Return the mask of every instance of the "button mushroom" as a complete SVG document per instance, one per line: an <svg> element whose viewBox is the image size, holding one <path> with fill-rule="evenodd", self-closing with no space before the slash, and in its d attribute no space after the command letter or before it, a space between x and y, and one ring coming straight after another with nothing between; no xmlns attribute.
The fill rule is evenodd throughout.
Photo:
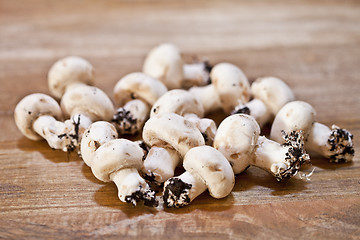
<svg viewBox="0 0 360 240"><path fill-rule="evenodd" d="M204 139L201 133L194 124L178 114L172 113L162 113L151 118L145 123L142 134L144 142L151 147L146 157L142 171L147 179L156 183L162 183L174 175L174 170L188 150L194 147L204 145L205 143Z"/></svg>
<svg viewBox="0 0 360 240"><path fill-rule="evenodd" d="M283 136L285 140L283 144L270 140L263 136L259 136L260 132L260 126L253 117L245 114L236 114L228 117L221 122L214 140L214 147L220 151L227 158L231 165L235 174L240 173L251 165L259 167L272 174L279 181L285 178L289 178L297 173L301 165L309 160L309 156L305 152L303 148L303 136L301 132L295 131Z"/></svg>
<svg viewBox="0 0 360 240"><path fill-rule="evenodd" d="M261 126L270 121L283 106L287 103L295 99L294 95L292 91L286 83L279 79L274 77L262 77L264 78L259 78L254 81L251 86L251 91L254 99L248 102L241 106L237 106L231 114L242 113L249 114L255 118L259 124Z"/></svg>
<svg viewBox="0 0 360 240"><path fill-rule="evenodd" d="M149 116L149 112L151 107L160 96L167 92L167 88L163 83L140 72L132 73L125 76L118 81L114 88L115 104L121 107L117 109L117 113L113 117L112 121L113 121L120 135L121 134L135 134L140 131Z"/></svg>
<svg viewBox="0 0 360 240"><path fill-rule="evenodd" d="M229 114L240 105L241 106L245 103L249 101L250 95L250 86L247 78L242 71L236 66L232 64L228 63L221 63L214 66L210 72L210 76L212 83L206 86L198 87L193 87L189 89L189 92L199 99L204 108L205 114L218 109L222 108L225 112L225 113Z"/></svg>
<svg viewBox="0 0 360 240"><path fill-rule="evenodd" d="M165 112L170 112L175 113L184 117L188 120L192 122L197 126L204 137L205 141L207 145L212 145L213 141L216 131L216 126L215 122L211 119L203 118L204 114L204 110L200 102L191 94L187 90L175 89L169 91L159 98L154 104L150 112L150 117L152 117Z"/></svg>
<svg viewBox="0 0 360 240"><path fill-rule="evenodd" d="M166 43L155 47L148 54L144 62L143 68L143 72L148 75L161 81L166 85L168 89L187 88L196 85L204 85L208 83L209 77L209 72L211 68L207 62L202 62L191 64L185 64L180 51L175 45Z"/></svg>
<svg viewBox="0 0 360 240"><path fill-rule="evenodd" d="M173 177L167 180L164 185L163 198L167 207L182 207L187 205L203 192L208 189L211 196L215 198L222 198L229 195L235 183L234 176L231 166L226 158L219 151L212 147L208 146L198 146L200 147L195 147L189 150L184 157L183 164L186 171L178 177Z"/></svg>
<svg viewBox="0 0 360 240"><path fill-rule="evenodd" d="M301 130L304 132L306 141L305 144L306 149L317 153L324 157L329 158L331 162L339 163L352 161L354 154L353 141L352 143L353 135L345 129L342 129L335 125L333 125L331 129L325 125L315 121L315 117L316 113L313 107L308 103L301 101L294 101L285 105L277 114L272 125L270 137L276 141L280 142L284 141L279 137L283 131L287 133L296 130Z"/></svg>
<svg viewBox="0 0 360 240"><path fill-rule="evenodd" d="M136 143L126 139L116 139L117 133L114 127L109 123L100 121L90 125L88 129L87 129L81 142L81 154L85 163L90 166L95 177L100 180L106 182L113 181L116 185L118 189L118 196L121 201L131 203L136 206L139 201L144 201L144 204L148 206L157 206L158 202L156 199L155 193L139 174L139 170L141 169L143 162L142 162L144 154L143 149Z"/></svg>

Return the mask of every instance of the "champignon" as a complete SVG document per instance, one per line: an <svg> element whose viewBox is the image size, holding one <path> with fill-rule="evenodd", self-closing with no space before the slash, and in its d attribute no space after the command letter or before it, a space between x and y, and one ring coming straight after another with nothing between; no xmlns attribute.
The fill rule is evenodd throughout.
<svg viewBox="0 0 360 240"><path fill-rule="evenodd" d="M249 101L250 97L250 86L247 78L244 74L241 69L234 65L229 63L219 63L213 67L210 73L210 77L212 82L213 83L206 86L198 87L192 87L188 91L198 98L204 108L205 114L216 110L222 108L225 112L225 113L229 114L240 105L241 106L245 103Z"/></svg>
<svg viewBox="0 0 360 240"><path fill-rule="evenodd" d="M176 167L180 162L182 157L193 147L200 146L205 144L204 138L198 128L194 124L178 114L172 113L163 113L150 118L150 119L145 123L142 134L144 142L151 147L144 161L144 165L142 171L147 179L156 183L162 183L174 175L174 171Z"/></svg>
<svg viewBox="0 0 360 240"><path fill-rule="evenodd" d="M143 72L148 75L161 81L166 85L168 89L188 88L196 85L198 86L207 84L209 80L209 74L211 67L206 61L192 64L185 64L180 51L175 45L167 43L158 45L150 51L147 56L144 62L143 68Z"/></svg>
<svg viewBox="0 0 360 240"><path fill-rule="evenodd" d="M204 114L204 110L200 102L192 94L185 90L179 89L175 89L169 91L160 97L154 104L150 112L150 117L152 117L162 113L175 113L182 116L189 121L193 122L204 136L205 142L208 145L212 145L214 137L216 133L216 126L215 122L211 119L207 118L203 118Z"/></svg>
<svg viewBox="0 0 360 240"><path fill-rule="evenodd" d="M273 77L262 77L264 78L259 78L254 81L251 86L251 91L254 99L242 105L237 106L231 114L241 113L245 113L250 115L254 117L261 126L270 121L283 106L287 103L295 99L293 92L285 82L277 78Z"/></svg>
<svg viewBox="0 0 360 240"><path fill-rule="evenodd" d="M186 171L179 176L170 178L164 183L163 199L166 207L182 207L187 205L203 192L208 189L211 196L215 198L223 198L230 194L235 182L233 172L231 166L226 158L219 151L212 147L208 146L198 146L189 150L184 157L183 164Z"/></svg>
<svg viewBox="0 0 360 240"><path fill-rule="evenodd" d="M288 133L288 132L296 130L301 130L304 132L306 141L305 144L305 148L320 155L330 159L330 162L340 163L352 161L354 154L353 141L352 143L353 135L348 130L342 129L335 125L333 125L331 129L325 125L315 121L316 111L310 104L302 101L294 101L287 104L282 108L280 110L276 116L272 125L270 137L276 141L283 142L280 136L284 132Z"/></svg>
<svg viewBox="0 0 360 240"><path fill-rule="evenodd" d="M301 165L309 160L309 157L304 150L303 145L303 134L297 130L283 136L284 140L283 144L270 140L263 136L260 136L260 127L256 120L251 116L244 114L234 114L224 119L220 124L214 140L214 147L222 153L227 158L231 165L235 174L240 173L251 165L259 167L272 174L279 181L285 178L289 178L297 174Z"/></svg>
<svg viewBox="0 0 360 240"><path fill-rule="evenodd" d="M125 76L118 81L114 88L114 92L115 102L117 106L120 106L117 111L112 120L120 134L135 134L139 132L148 118L150 109L157 99L164 94L167 90L166 86L158 80L139 72L131 73Z"/></svg>

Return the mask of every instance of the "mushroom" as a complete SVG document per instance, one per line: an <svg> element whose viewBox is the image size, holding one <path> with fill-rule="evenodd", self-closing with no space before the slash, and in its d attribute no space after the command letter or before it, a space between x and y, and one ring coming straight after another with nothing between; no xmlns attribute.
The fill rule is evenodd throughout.
<svg viewBox="0 0 360 240"><path fill-rule="evenodd" d="M167 43L158 45L150 51L147 56L144 62L143 68L143 72L148 75L161 81L166 85L168 89L187 88L196 85L204 85L208 83L209 79L209 74L211 67L206 61L192 64L185 64L180 51L175 45Z"/></svg>
<svg viewBox="0 0 360 240"><path fill-rule="evenodd" d="M126 139L117 139L117 132L113 125L104 121L100 121L92 124L87 129L81 142L81 154L85 163L90 167L95 177L100 180L106 182L113 181L116 185L118 189L118 196L121 201L131 203L136 206L137 202L144 200L144 205L151 206L157 206L158 202L155 197L155 193L138 173L142 166L142 161L144 154L143 149L136 143Z"/></svg>
<svg viewBox="0 0 360 240"><path fill-rule="evenodd" d="M154 104L150 112L150 117L152 117L162 113L167 112L175 113L182 116L186 119L194 123L200 131L204 137L206 145L212 145L214 137L216 133L216 126L215 122L211 119L207 118L203 118L204 114L204 110L200 102L192 94L185 90L179 89L175 89L169 91L160 97Z"/></svg>
<svg viewBox="0 0 360 240"><path fill-rule="evenodd" d="M287 103L295 99L293 92L285 82L277 78L273 77L262 77L264 78L259 78L254 81L251 86L251 91L254 98L250 101L241 105L237 106L231 114L242 113L249 114L255 118L259 124L261 126L270 121L283 106Z"/></svg>
<svg viewBox="0 0 360 240"><path fill-rule="evenodd" d="M144 125L142 136L145 143L151 147L145 159L142 171L144 174L146 179L156 183L162 183L174 175L174 171L180 162L182 157L193 147L200 146L205 144L204 138L199 130L194 124L178 114L172 113L162 113L150 118Z"/></svg>
<svg viewBox="0 0 360 240"><path fill-rule="evenodd" d="M166 86L158 80L139 72L131 73L125 76L118 81L114 88L114 94L116 105L120 106L117 111L112 120L120 134L135 134L140 131L149 116L149 112L151 107L160 96L167 92Z"/></svg>
<svg viewBox="0 0 360 240"><path fill-rule="evenodd" d="M309 157L304 150L303 135L300 131L294 131L283 135L284 140L283 144L270 140L263 136L260 136L260 127L256 120L251 116L244 114L234 114L224 119L220 124L214 140L214 147L222 153L227 158L231 165L235 174L240 173L251 165L259 167L272 174L279 181L285 178L289 178L297 174L301 165L309 160Z"/></svg>
<svg viewBox="0 0 360 240"><path fill-rule="evenodd" d="M47 141L49 146L55 149L62 149L64 142L60 140L58 136L62 132L66 125L61 121L63 117L61 109L59 105L56 100L49 96L41 93L35 93L29 95L25 97L17 104L15 108L14 115L15 122L18 128L22 133L26 137L32 140L39 140L43 138Z"/></svg>
<svg viewBox="0 0 360 240"><path fill-rule="evenodd" d="M345 129L342 129L335 125L333 125L331 129L325 125L315 121L316 111L310 104L302 101L294 101L287 104L279 111L274 120L271 130L270 137L276 141L282 142L280 135L284 132L288 133L288 132L296 130L302 130L305 135L305 148L310 151L315 152L324 157L329 158L331 162L339 163L352 161L354 154L353 141L352 143L353 135Z"/></svg>
<svg viewBox="0 0 360 240"><path fill-rule="evenodd" d="M198 146L189 150L184 157L183 164L186 171L179 176L170 178L164 183L163 199L167 207L182 207L187 205L208 188L210 195L216 198L222 198L229 195L235 184L234 174L228 161L221 152L210 146Z"/></svg>
<svg viewBox="0 0 360 240"><path fill-rule="evenodd" d="M92 65L86 60L80 57L74 56L70 56L59 60L53 64L48 73L48 84L50 91L56 98L60 99L67 89L72 87L75 85L80 84L93 85L94 81L94 70Z"/></svg>
<svg viewBox="0 0 360 240"><path fill-rule="evenodd" d="M210 73L210 77L212 82L213 83L206 86L198 87L192 87L188 91L198 98L204 108L205 114L216 110L222 108L225 113L229 114L235 109L240 106L249 101L250 95L250 86L247 78L242 71L236 66L232 64L228 63L219 63L213 67Z"/></svg>

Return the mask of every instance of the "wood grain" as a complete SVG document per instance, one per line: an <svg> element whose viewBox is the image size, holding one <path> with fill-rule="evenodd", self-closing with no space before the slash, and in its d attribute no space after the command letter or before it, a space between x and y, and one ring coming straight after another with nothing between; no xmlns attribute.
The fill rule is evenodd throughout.
<svg viewBox="0 0 360 240"><path fill-rule="evenodd" d="M358 157L360 134L360 3L356 1L219 1L90 1L0 0L0 239L77 239L92 238L167 239L201 238L214 239L224 238L235 239L360 239L360 162ZM134 208L117 200L116 185L102 183L95 179L90 170L76 155L51 150L45 142L34 142L24 138L16 128L13 118L13 111L17 102L26 95L35 92L49 93L46 80L47 71L54 61L68 55L80 55L89 60L96 69L97 85L112 97L112 89L118 79L128 73L141 70L143 59L151 47L163 42L171 42L179 46L188 60L196 56L209 59L213 63L227 61L240 66L251 80L261 76L272 75L283 79L292 87L297 99L308 101L316 108L318 121L330 125L334 123L351 131L354 137L356 155L352 163L335 165L318 156L312 156L312 165L302 170L309 171L316 167L310 181L295 179L279 183L261 169L252 168L236 177L236 185L230 196L219 200L212 199L207 193L202 194L188 207L173 210L160 207L153 209L141 206ZM224 116L219 113L211 116L220 121Z"/></svg>

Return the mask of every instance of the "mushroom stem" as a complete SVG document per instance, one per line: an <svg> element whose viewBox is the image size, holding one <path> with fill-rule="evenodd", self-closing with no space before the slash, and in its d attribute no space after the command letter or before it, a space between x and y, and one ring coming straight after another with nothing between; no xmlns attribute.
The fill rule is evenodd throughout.
<svg viewBox="0 0 360 240"><path fill-rule="evenodd" d="M134 204L132 206L136 206L138 202L142 200L144 201L144 205L149 206L157 206L158 203L156 199L155 192L151 190L149 186L139 174L136 168L124 168L126 169L121 169L111 174L110 173L110 178L116 185L118 189L118 196L121 201Z"/></svg>
<svg viewBox="0 0 360 240"><path fill-rule="evenodd" d="M309 132L306 144L306 148L330 159L331 162L339 163L343 162L347 162L351 161L354 155L354 152L352 140L353 137L351 133L345 129L342 129L335 125L333 125L331 129L325 125L317 122L315 122Z"/></svg>
<svg viewBox="0 0 360 240"><path fill-rule="evenodd" d="M180 157L177 151L171 148L165 148L153 146L150 150L144 161L142 172L145 174L144 178L152 182L161 183L174 176L174 170L178 165L180 161Z"/></svg>
<svg viewBox="0 0 360 240"><path fill-rule="evenodd" d="M200 87L193 87L189 89L189 92L193 94L201 103L204 108L204 110L205 114L206 114L217 109L221 109L221 102L219 96L215 87L212 83L208 85Z"/></svg>
<svg viewBox="0 0 360 240"><path fill-rule="evenodd" d="M210 73L211 67L205 60L204 62L200 62L189 64L184 64L183 67L183 75L184 77L182 85L184 88L195 86L202 86L207 84L210 83Z"/></svg>
<svg viewBox="0 0 360 240"><path fill-rule="evenodd" d="M115 125L117 129L119 134L135 134L140 131L145 122L149 115L150 108L148 104L143 101L138 99L135 99L128 102L122 107L117 109L117 113L114 114L112 121Z"/></svg>
<svg viewBox="0 0 360 240"><path fill-rule="evenodd" d="M58 121L53 117L49 115L44 115L39 117L34 121L33 126L34 131L44 138L48 143L49 146L54 149L63 149L64 147L67 143L58 137L63 131L65 127L64 123L60 121Z"/></svg>
<svg viewBox="0 0 360 240"><path fill-rule="evenodd" d="M297 174L302 164L306 162L310 159L308 154L305 153L304 148L304 143L303 136L302 132L298 131L292 131L289 135L285 134L284 135L285 144L280 144L274 141L270 140L263 136L259 136L253 159L251 165L259 167L273 174L276 178L279 181L285 178L289 178Z"/></svg>
<svg viewBox="0 0 360 240"><path fill-rule="evenodd" d="M244 104L240 104L236 106L234 110L231 114L236 114L240 113L247 114L255 118L259 125L261 126L268 122L270 119L272 115L268 108L267 107L264 102L258 99L254 99Z"/></svg>
<svg viewBox="0 0 360 240"><path fill-rule="evenodd" d="M205 142L205 144L211 146L213 145L213 141L216 133L217 128L215 123L212 119L204 118L200 118L195 114L186 114L185 113L184 118L191 122L195 124L195 125L200 131L204 138Z"/></svg>
<svg viewBox="0 0 360 240"><path fill-rule="evenodd" d="M163 200L167 207L174 207L179 208L188 205L190 202L207 189L205 182L201 178L194 176L189 172L187 171L177 177L173 177L167 180L164 185Z"/></svg>

